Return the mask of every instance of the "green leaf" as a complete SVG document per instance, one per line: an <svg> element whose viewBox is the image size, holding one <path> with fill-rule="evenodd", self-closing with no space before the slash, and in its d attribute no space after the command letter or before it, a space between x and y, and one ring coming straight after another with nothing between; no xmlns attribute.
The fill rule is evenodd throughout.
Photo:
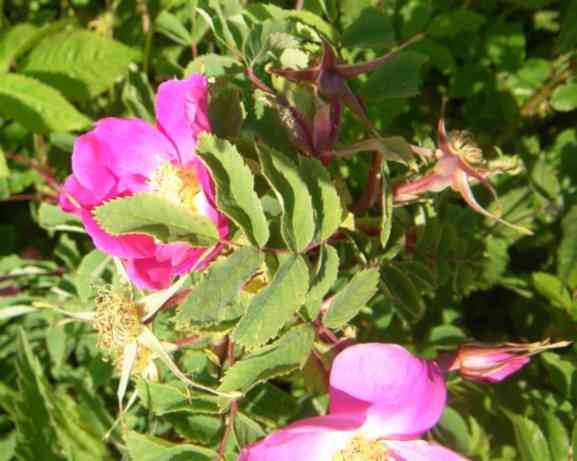
<svg viewBox="0 0 577 461"><path fill-rule="evenodd" d="M74 459L79 461L104 460L110 459L110 455L103 441L103 434L100 429L85 423L86 417L92 413L91 409L83 408L66 393L58 392L52 388L43 374L42 368L38 360L33 354L25 333L21 329L18 338L18 348L17 369L21 400L17 402L18 413L17 424L19 430L17 452L21 459L36 459L49 460Z"/></svg>
<svg viewBox="0 0 577 461"><path fill-rule="evenodd" d="M386 289L385 296L389 297L398 314L404 319L410 322L415 322L421 319L425 311L425 304L415 285L409 276L401 270L392 266L382 267L381 274L382 280Z"/></svg>
<svg viewBox="0 0 577 461"><path fill-rule="evenodd" d="M577 453L577 421L576 421L573 426L573 428L571 438L571 446L573 453Z"/></svg>
<svg viewBox="0 0 577 461"><path fill-rule="evenodd" d="M231 86L218 87L213 85L211 89L209 112L210 125L214 134L221 138L234 138L239 135L243 120L243 110L241 106L241 96L239 90Z"/></svg>
<svg viewBox="0 0 577 461"><path fill-rule="evenodd" d="M218 401L218 397L202 392L192 390L185 384L180 381L175 381L167 383L160 383L148 382L142 379L137 381L137 390L142 403L148 409L158 416L162 416L168 414L178 412L183 412L199 414L215 414L219 412Z"/></svg>
<svg viewBox="0 0 577 461"><path fill-rule="evenodd" d="M234 58L227 56L218 55L211 53L207 53L198 57L189 63L185 69L184 76L187 77L194 73L202 73L209 77L220 77L225 75L228 73L234 74L240 72L242 69Z"/></svg>
<svg viewBox="0 0 577 461"><path fill-rule="evenodd" d="M465 33L476 33L478 29L484 25L486 21L485 17L471 10L460 8L447 11L434 18L429 26L429 34L433 37L453 37Z"/></svg>
<svg viewBox="0 0 577 461"><path fill-rule="evenodd" d="M17 436L16 431L12 431L9 435L0 437L0 461L11 461L14 457L16 446L17 440Z"/></svg>
<svg viewBox="0 0 577 461"><path fill-rule="evenodd" d="M59 90L70 99L79 100L86 100L94 97L112 86L115 81L126 74L130 63L139 59L139 52L114 40L95 33L84 30L73 30L59 33L40 43L30 54L20 71L28 75L35 77Z"/></svg>
<svg viewBox="0 0 577 461"><path fill-rule="evenodd" d="M355 317L361 309L365 307L377 291L380 275L378 269L373 268L357 272L348 284L335 295L331 302L327 312L322 321L327 327L335 329L341 327Z"/></svg>
<svg viewBox="0 0 577 461"><path fill-rule="evenodd" d="M245 315L241 320L233 333L233 339L240 344L249 348L258 347L277 335L280 330L292 317L304 302L309 288L309 273L307 263L299 256L291 256L279 268L270 284L255 295L248 307Z"/></svg>
<svg viewBox="0 0 577 461"><path fill-rule="evenodd" d="M537 424L524 416L516 415L510 415L512 421L516 439L521 455L522 461L552 461L551 455L545 437Z"/></svg>
<svg viewBox="0 0 577 461"><path fill-rule="evenodd" d="M323 242L333 235L340 225L343 213L340 196L339 196L334 183L327 169L316 159L302 156L299 160L300 168L300 172L308 187L312 200L316 224L316 240Z"/></svg>
<svg viewBox="0 0 577 461"><path fill-rule="evenodd" d="M312 199L305 181L302 177L296 163L281 152L266 146L262 146L259 150L259 157L264 175L274 191L281 205L282 213L281 231L284 239L290 249L296 252L303 252L314 237L315 224Z"/></svg>
<svg viewBox="0 0 577 461"><path fill-rule="evenodd" d="M154 102L155 96L146 73L137 71L135 68L131 68L122 93L122 100L132 113L135 116L151 123L155 123L155 113Z"/></svg>
<svg viewBox="0 0 577 461"><path fill-rule="evenodd" d="M218 454L213 450L198 446L186 443L181 443L175 444L156 437L140 434L131 430L128 434L126 442L129 455L132 460L137 461L177 461L185 459L197 461L209 461L218 458Z"/></svg>
<svg viewBox="0 0 577 461"><path fill-rule="evenodd" d="M557 251L557 256L558 260L557 267L559 277L564 283L568 283L572 287L577 285L577 240L575 237L577 234L577 206L573 206L565 215L561 223L562 233L563 236Z"/></svg>
<svg viewBox="0 0 577 461"><path fill-rule="evenodd" d="M59 207L45 202L40 204L38 212L38 224L43 228L49 231L85 232L81 219L72 214L63 212Z"/></svg>
<svg viewBox="0 0 577 461"><path fill-rule="evenodd" d="M196 152L204 161L211 172L216 184L216 199L219 210L223 212L241 228L252 243L257 246L264 246L269 237L269 230L262 206L258 197L254 190L254 177L234 145L227 141L221 140L209 134L205 133L200 136Z"/></svg>
<svg viewBox="0 0 577 461"><path fill-rule="evenodd" d="M384 249L386 247L391 235L393 220L393 201L394 195L390 178L390 172L387 163L383 161L382 176L381 202L382 212L380 223L380 230L379 237L381 245Z"/></svg>
<svg viewBox="0 0 577 461"><path fill-rule="evenodd" d="M387 47L393 45L395 37L393 25L391 18L385 15L375 7L368 7L363 10L361 14L345 31L343 35L343 45L347 47L372 48Z"/></svg>
<svg viewBox="0 0 577 461"><path fill-rule="evenodd" d="M177 43L183 46L190 46L192 42L192 37L189 31L177 17L164 9L156 18L155 23L156 31Z"/></svg>
<svg viewBox="0 0 577 461"><path fill-rule="evenodd" d="M235 417L233 429L239 447L243 448L255 442L259 439L264 437L266 434L258 423L240 411Z"/></svg>
<svg viewBox="0 0 577 461"><path fill-rule="evenodd" d="M551 274L542 272L536 272L532 274L532 282L537 292L549 301L556 307L567 310L570 313L572 305L571 295L560 280L555 276Z"/></svg>
<svg viewBox="0 0 577 461"><path fill-rule="evenodd" d="M10 172L8 167L3 149L0 146L0 179L7 178L10 174Z"/></svg>
<svg viewBox="0 0 577 461"><path fill-rule="evenodd" d="M285 374L300 368L304 365L313 345L315 334L311 327L303 324L290 330L276 342L262 349L255 352L246 358L237 362L227 370L219 388L220 391L227 392L238 390L245 392L254 385Z"/></svg>
<svg viewBox="0 0 577 461"><path fill-rule="evenodd" d="M539 413L540 419L544 424L540 425L544 430L544 434L548 443L552 460L564 460L569 459L570 442L568 433L562 421L553 413L547 408L539 408Z"/></svg>
<svg viewBox="0 0 577 461"><path fill-rule="evenodd" d="M56 90L30 77L10 73L0 75L0 114L5 117L13 119L29 130L36 132L45 133L52 131L67 131L80 130L88 127L90 123L89 119L78 111Z"/></svg>
<svg viewBox="0 0 577 461"><path fill-rule="evenodd" d="M472 442L468 426L464 418L456 411L450 407L446 407L438 424L438 428L443 434L443 439L447 440L448 444L456 449L460 454L471 454L471 448Z"/></svg>
<svg viewBox="0 0 577 461"><path fill-rule="evenodd" d="M311 286L306 298L306 308L310 319L314 320L318 314L324 297L332 287L337 279L339 264L339 259L337 250L333 246L322 245L317 270L314 274L311 282Z"/></svg>
<svg viewBox="0 0 577 461"><path fill-rule="evenodd" d="M425 55L415 52L405 51L395 55L376 70L370 77L362 89L363 96L368 99L403 98L411 97L418 94L421 81L420 69L427 59Z"/></svg>
<svg viewBox="0 0 577 461"><path fill-rule="evenodd" d="M561 52L564 53L568 52L577 46L577 28L574 27L577 22L577 0L571 0L567 7L567 8L562 17L564 18L560 33L558 37L558 46Z"/></svg>
<svg viewBox="0 0 577 461"><path fill-rule="evenodd" d="M56 32L65 26L65 22L61 21L56 22L42 27L41 28L29 23L20 23L8 28L3 29L0 35L0 72L8 72L10 67L17 59L49 34Z"/></svg>
<svg viewBox="0 0 577 461"><path fill-rule="evenodd" d="M109 255L95 249L83 257L74 277L74 281L79 297L83 302L87 302L89 298L93 293L93 288L96 283L101 280L101 276L112 261L112 257Z"/></svg>
<svg viewBox="0 0 577 461"><path fill-rule="evenodd" d="M565 112L571 111L577 108L577 82L570 82L572 83L567 83L556 88L552 95L551 100L551 104L554 109L558 111Z"/></svg>
<svg viewBox="0 0 577 461"><path fill-rule="evenodd" d="M221 311L229 308L230 304L237 300L242 287L262 265L264 261L263 254L255 248L247 247L238 250L225 259L214 263L211 267L206 277L197 285L193 289L191 293L178 309L177 321L210 324L217 322L221 317Z"/></svg>
<svg viewBox="0 0 577 461"><path fill-rule="evenodd" d="M219 234L213 222L208 218L202 215L194 213L184 206L175 204L155 192L140 192L128 197L119 198L107 202L95 208L93 212L96 219L101 226L112 235L129 234L144 234L153 236L166 243L181 241L186 242L193 246L209 246L215 244L219 239Z"/></svg>

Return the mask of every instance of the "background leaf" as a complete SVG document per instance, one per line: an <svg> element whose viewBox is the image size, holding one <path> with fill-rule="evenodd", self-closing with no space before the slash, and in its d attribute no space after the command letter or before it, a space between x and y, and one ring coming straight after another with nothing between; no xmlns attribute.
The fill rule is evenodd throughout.
<svg viewBox="0 0 577 461"><path fill-rule="evenodd" d="M71 131L89 127L90 121L87 117L76 110L59 92L39 81L23 75L11 74L0 74L0 113L4 116L15 120L23 126L35 132L45 133L51 131Z"/></svg>

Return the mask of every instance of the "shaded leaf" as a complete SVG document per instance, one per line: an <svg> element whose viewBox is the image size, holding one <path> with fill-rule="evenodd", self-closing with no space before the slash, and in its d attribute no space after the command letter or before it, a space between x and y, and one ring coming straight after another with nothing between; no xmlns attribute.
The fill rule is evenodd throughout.
<svg viewBox="0 0 577 461"><path fill-rule="evenodd" d="M404 319L411 322L415 322L421 319L425 310L425 306L422 298L411 279L404 271L392 266L382 268L381 272L382 280L386 289L385 294L390 300L400 316Z"/></svg>
<svg viewBox="0 0 577 461"><path fill-rule="evenodd" d="M522 461L552 461L551 455L545 437L537 424L528 418L518 415L512 415L511 418L513 424L515 435L520 452Z"/></svg>
<svg viewBox="0 0 577 461"><path fill-rule="evenodd" d="M406 51L395 55L376 70L370 77L362 89L363 96L368 99L401 98L405 98L417 95L421 82L421 74L420 69L427 59L425 55L416 52Z"/></svg>
<svg viewBox="0 0 577 461"><path fill-rule="evenodd" d="M374 48L391 46L394 42L394 30L392 21L390 17L383 14L376 8L369 7L362 10L360 15L345 31L343 35L343 42L344 46L349 47Z"/></svg>

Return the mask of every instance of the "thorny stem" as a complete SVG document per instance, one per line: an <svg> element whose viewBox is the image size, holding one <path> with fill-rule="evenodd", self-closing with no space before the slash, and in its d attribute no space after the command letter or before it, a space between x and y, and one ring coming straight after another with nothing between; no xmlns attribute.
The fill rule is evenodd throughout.
<svg viewBox="0 0 577 461"><path fill-rule="evenodd" d="M234 421L238 412L238 406L236 401L232 401L230 410L225 423L225 431L222 439L220 443L217 456L215 460L216 461L224 460L225 458L224 453L226 449L226 445L231 434L233 430ZM227 358L230 366L233 366L235 362L235 345L233 341L229 337L227 347Z"/></svg>
<svg viewBox="0 0 577 461"><path fill-rule="evenodd" d="M540 104L546 100L559 85L568 79L573 75L570 65L569 68L559 73L552 75L544 85L539 88L521 109L520 112L523 117L531 117L538 108Z"/></svg>
<svg viewBox="0 0 577 461"><path fill-rule="evenodd" d="M180 347L192 344L202 339L201 336L197 335L193 335L184 338L176 339L173 343L179 347Z"/></svg>
<svg viewBox="0 0 577 461"><path fill-rule="evenodd" d="M368 174L368 178L362 194L357 204L354 209L355 214L372 207L376 201L379 193L382 179L382 170L384 159L380 153L376 151L372 153L372 159Z"/></svg>

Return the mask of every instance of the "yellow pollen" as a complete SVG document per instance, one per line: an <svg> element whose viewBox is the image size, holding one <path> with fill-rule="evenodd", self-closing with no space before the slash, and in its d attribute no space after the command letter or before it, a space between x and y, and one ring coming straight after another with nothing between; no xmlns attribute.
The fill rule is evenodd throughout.
<svg viewBox="0 0 577 461"><path fill-rule="evenodd" d="M470 133L466 131L453 131L449 133L449 143L452 150L458 154L465 161L474 166L479 166L485 163L481 149L475 144Z"/></svg>
<svg viewBox="0 0 577 461"><path fill-rule="evenodd" d="M150 186L164 197L173 203L185 205L194 211L196 207L195 202L196 195L201 191L201 186L194 168L180 168L168 162L157 168L149 182Z"/></svg>
<svg viewBox="0 0 577 461"><path fill-rule="evenodd" d="M140 345L138 348L136 359L133 365L130 373L135 376L140 375L143 373L153 360L153 352L149 349ZM113 357L113 361L116 368L120 373L122 371L123 361L123 355L122 351L118 351Z"/></svg>
<svg viewBox="0 0 577 461"><path fill-rule="evenodd" d="M263 288L268 285L269 282L266 273L262 272L259 272L252 277L243 287L243 291L253 294L255 294Z"/></svg>
<svg viewBox="0 0 577 461"><path fill-rule="evenodd" d="M333 456L332 461L388 461L392 460L387 449L381 441L375 440L369 440L363 436L359 435L354 437L346 448L338 452Z"/></svg>
<svg viewBox="0 0 577 461"><path fill-rule="evenodd" d="M116 355L123 349L125 345L135 340L141 334L143 327L141 320L142 314L140 307L130 299L113 292L108 286L99 290L95 300L96 307L94 325L98 334L98 347L112 355Z"/></svg>

